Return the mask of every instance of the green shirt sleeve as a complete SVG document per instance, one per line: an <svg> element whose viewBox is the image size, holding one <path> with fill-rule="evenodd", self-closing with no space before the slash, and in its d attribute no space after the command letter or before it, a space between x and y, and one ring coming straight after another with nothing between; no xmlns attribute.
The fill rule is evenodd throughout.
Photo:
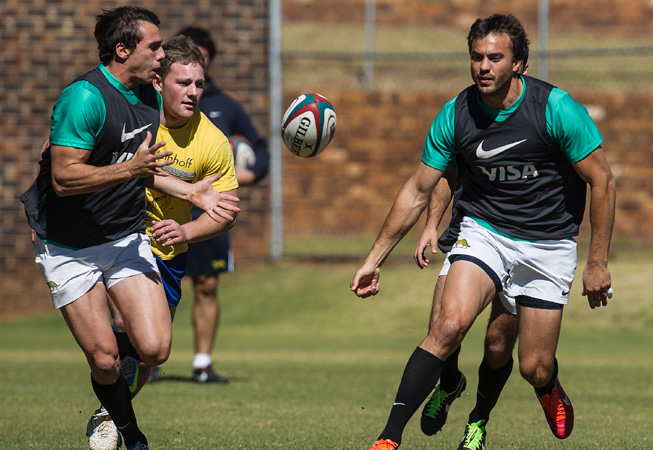
<svg viewBox="0 0 653 450"><path fill-rule="evenodd" d="M450 166L455 166L455 155L456 151L454 142L454 128L455 106L456 97L445 104L433 121L427 135L421 159L423 163L437 170L445 170Z"/></svg>
<svg viewBox="0 0 653 450"><path fill-rule="evenodd" d="M51 120L50 139L51 144L90 150L94 148L95 140L104 124L106 116L106 110L103 97L99 89L87 81L82 80L73 83L64 89L55 104Z"/></svg>
<svg viewBox="0 0 653 450"><path fill-rule="evenodd" d="M583 159L601 145L603 139L597 127L591 118L586 108L581 104L577 102L567 93L555 87L549 96L546 109L547 129L554 142L559 145L562 151L571 163L575 163Z"/></svg>

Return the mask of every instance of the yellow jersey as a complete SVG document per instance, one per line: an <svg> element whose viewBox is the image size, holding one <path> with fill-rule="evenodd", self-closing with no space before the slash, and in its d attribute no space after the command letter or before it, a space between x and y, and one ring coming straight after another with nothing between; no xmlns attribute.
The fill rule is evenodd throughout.
<svg viewBox="0 0 653 450"><path fill-rule="evenodd" d="M174 152L167 158L173 160L173 164L163 167L168 173L185 181L193 183L221 172L221 178L214 182L213 186L216 191L223 192L238 189L231 147L227 138L204 114L197 110L189 122L181 128L171 129L159 124L157 140L167 142L160 150ZM145 222L147 235L152 237L151 227L154 221L173 219L181 225L192 220L190 210L192 206L189 202L175 198L153 189L147 189ZM151 246L154 255L163 260L169 260L189 249L186 243L165 247L152 239Z"/></svg>

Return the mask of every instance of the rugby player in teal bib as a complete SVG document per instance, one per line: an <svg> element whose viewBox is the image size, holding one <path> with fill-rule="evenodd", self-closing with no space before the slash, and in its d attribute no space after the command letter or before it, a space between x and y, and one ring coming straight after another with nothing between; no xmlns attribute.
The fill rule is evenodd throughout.
<svg viewBox="0 0 653 450"><path fill-rule="evenodd" d="M155 144L162 104L161 96L151 84L164 56L157 15L144 8L127 6L105 11L96 18L95 37L98 42L100 65L65 88L53 108L49 144L43 149L38 178L22 197L29 225L33 229L37 263L49 287L54 307L60 311L89 364L92 386L96 396L113 420L111 430L101 417L90 431L101 434L102 447L114 449L124 442L128 450L147 450L149 443L137 423L127 382L120 372L119 346L107 315L107 292L123 316L127 334L141 360L149 366L159 365L168 358L172 339L170 311L145 228L145 184L175 197L190 201L207 212L213 220L234 220L221 206L224 195L215 191L210 184L219 178L219 174L196 184L190 184L168 175L162 169L172 163L162 141Z"/></svg>
<svg viewBox="0 0 653 450"><path fill-rule="evenodd" d="M434 120L426 139L420 164L398 194L370 252L349 285L359 298L378 294L380 267L394 247L418 220L443 172L451 165L458 167L455 207L461 218L456 240L448 254L449 267L439 310L435 308L428 333L407 362L387 423L370 450L393 450L400 446L405 425L436 386L448 357L456 351L478 315L498 296L516 312L519 325L519 372L533 386L551 431L559 440L570 436L574 422L573 407L560 382L556 354L563 309L567 303L574 278L577 259L575 239L585 210L586 191L589 186L590 247L582 279L582 291L592 308L606 305L611 284L608 257L614 219L615 181L601 147L602 138L586 109L567 93L543 81L519 74L527 54L528 39L521 23L512 15L496 14L473 23L468 36L471 72L474 84L447 103ZM487 417L467 424L459 449L485 449Z"/></svg>

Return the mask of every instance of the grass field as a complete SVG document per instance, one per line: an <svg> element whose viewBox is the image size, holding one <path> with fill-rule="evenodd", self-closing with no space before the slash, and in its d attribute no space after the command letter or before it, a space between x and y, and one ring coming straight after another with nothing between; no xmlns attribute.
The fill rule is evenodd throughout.
<svg viewBox="0 0 653 450"><path fill-rule="evenodd" d="M425 333L432 289L439 264L420 272L409 258L391 258L382 271L382 291L375 299L360 300L348 291L348 284L357 264L312 264L291 262L240 270L223 278L224 314L215 357L219 371L233 378L227 386L198 385L189 381L192 352L188 293L184 298L174 326L174 347L169 361L163 366L164 380L145 388L135 401L136 413L153 449L314 449L367 449L383 427L406 360ZM653 314L649 305L648 274L652 274L652 251L615 248L612 267L615 297L608 309L590 310L580 295L580 280L575 284L571 304L566 310L558 355L563 383L575 406L576 426L570 438L560 442L551 435L534 394L515 368L489 423L487 449L653 449L651 430L653 394L649 386L653 369ZM89 414L98 406L90 386L88 367L59 314L54 312L26 318L0 320L0 449L88 449L84 431ZM401 449L457 448L469 410L473 407L477 366L482 356L482 341L486 315L480 317L465 341L459 361L471 384L451 409L447 426L434 438L421 435L417 416L408 424Z"/></svg>

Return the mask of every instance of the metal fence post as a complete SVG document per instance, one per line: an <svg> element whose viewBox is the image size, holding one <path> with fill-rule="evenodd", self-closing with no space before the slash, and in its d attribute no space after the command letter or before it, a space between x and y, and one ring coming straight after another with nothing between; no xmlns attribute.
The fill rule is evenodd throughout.
<svg viewBox="0 0 653 450"><path fill-rule="evenodd" d="M548 77L548 48L549 14L549 0L538 0L538 60L538 78L546 81Z"/></svg>
<svg viewBox="0 0 653 450"><path fill-rule="evenodd" d="M363 78L362 82L363 88L367 90L373 87L375 56L375 38L376 4L376 0L366 0L365 15L365 52L363 71Z"/></svg>
<svg viewBox="0 0 653 450"><path fill-rule="evenodd" d="M270 81L269 91L270 97L270 107L269 116L270 124L269 145L271 156L270 186L271 230L270 258L272 262L278 262L283 256L283 206L281 141L279 132L282 120L281 114L282 108L282 88L281 35L282 20L281 9L281 0L271 0L269 7L270 14L269 47L269 59Z"/></svg>

